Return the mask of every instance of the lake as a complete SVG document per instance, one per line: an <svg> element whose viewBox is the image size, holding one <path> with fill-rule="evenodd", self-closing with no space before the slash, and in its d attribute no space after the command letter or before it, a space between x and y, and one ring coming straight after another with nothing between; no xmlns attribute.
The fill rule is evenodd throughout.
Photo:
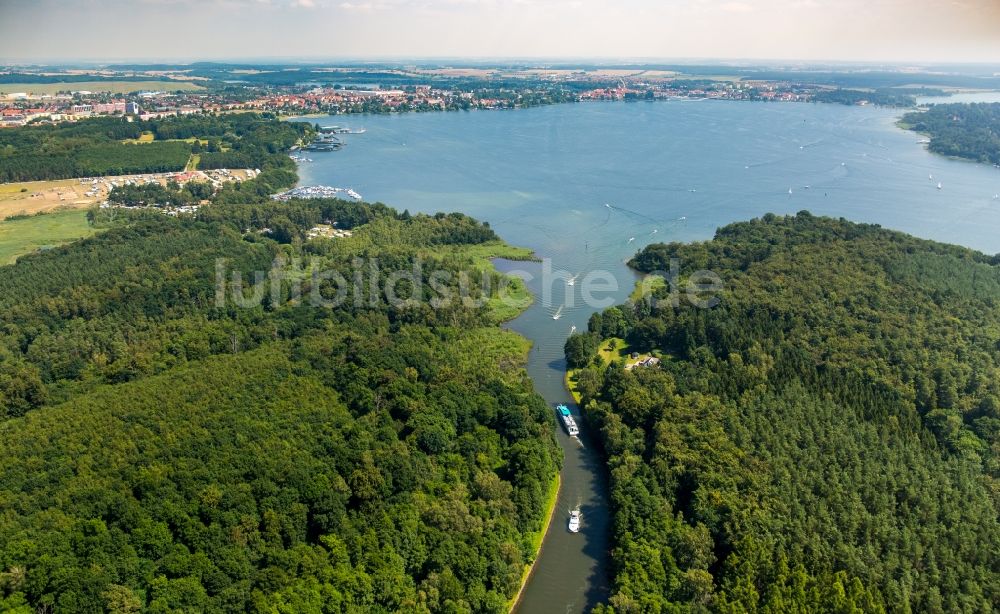
<svg viewBox="0 0 1000 614"><path fill-rule="evenodd" d="M571 276L604 269L618 279L618 290L599 295L609 303L624 301L636 279L623 262L650 242L706 240L721 226L769 213L787 214L806 209L813 213L875 223L922 237L963 245L995 254L1000 247L1000 170L990 166L942 158L925 151L920 135L895 128L896 110L835 105L682 100L665 102L567 104L522 110L312 118L315 123L367 129L365 134L343 136L346 146L339 152L307 154L314 162L300 164L301 183L354 188L367 199L414 212L461 211L487 222L508 242L529 247ZM518 611L526 613L581 612L607 596L607 481L599 458L586 431L580 443L560 435L566 458L556 516ZM551 403L566 402L562 346L572 327L583 329L595 308L581 301L582 282L571 286L559 280L541 287L541 264L499 262L500 269L531 272L536 303L509 326L535 342L527 367L539 392ZM574 535L565 530L568 511L577 505L583 512L582 531Z"/></svg>

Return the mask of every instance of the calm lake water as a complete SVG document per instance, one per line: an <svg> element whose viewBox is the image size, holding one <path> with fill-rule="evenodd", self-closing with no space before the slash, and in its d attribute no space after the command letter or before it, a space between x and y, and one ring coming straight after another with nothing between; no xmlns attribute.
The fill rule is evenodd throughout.
<svg viewBox="0 0 1000 614"><path fill-rule="evenodd" d="M607 270L618 279L618 291L599 294L610 304L624 301L636 279L623 262L648 242L708 240L719 226L772 212L782 214L800 211L877 223L922 237L960 244L992 253L1000 252L1000 172L991 166L946 159L927 153L918 135L895 128L896 111L831 105L696 101L630 103L591 103L502 112L434 113L391 116L344 116L308 121L368 130L364 135L344 135L347 146L339 152L308 154L314 162L300 164L301 185L319 184L354 188L367 199L414 212L461 211L487 222L508 242L532 248L555 268L581 277L574 287L558 280L542 288L540 264L500 262L500 269L529 271L536 278L528 284L538 297L534 305L509 326L535 342L527 367L539 392L551 403L566 401L562 347L573 326L583 330L596 307L582 304L583 277L593 270ZM519 610L524 613L580 612L607 596L607 480L587 432L582 443L560 436L566 458L558 510ZM584 515L581 534L566 531L567 512L579 504Z"/></svg>

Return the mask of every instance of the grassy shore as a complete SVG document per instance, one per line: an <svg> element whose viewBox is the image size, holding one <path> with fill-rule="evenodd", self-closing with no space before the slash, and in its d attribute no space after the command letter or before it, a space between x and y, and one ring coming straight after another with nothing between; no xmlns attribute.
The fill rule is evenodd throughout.
<svg viewBox="0 0 1000 614"><path fill-rule="evenodd" d="M558 472L550 484L546 497L546 514L544 523L540 531L531 533L530 538L531 551L535 554L532 561L526 565L521 577L520 588L513 598L508 602L507 607L508 612L512 612L519 601L534 569L535 563L540 555L543 542L555 514L555 510L561 483L560 476Z"/></svg>
<svg viewBox="0 0 1000 614"><path fill-rule="evenodd" d="M630 295L629 300L635 303L650 295L657 290L666 286L666 279L659 275L646 275L636 283L635 287Z"/></svg>
<svg viewBox="0 0 1000 614"><path fill-rule="evenodd" d="M55 246L66 243L94 234L95 230L87 222L85 210L67 210L0 222L0 265L12 264L19 257L44 247Z"/></svg>
<svg viewBox="0 0 1000 614"><path fill-rule="evenodd" d="M529 249L510 245L502 241L490 241L483 244L455 246L441 246L424 252L420 256L439 258L455 258L464 260L467 268L479 273L496 270L492 260L499 259L522 261L535 259L534 253ZM491 314L491 319L498 324L514 319L526 310L533 302L534 298L520 278L512 276L505 276L505 285L485 303Z"/></svg>

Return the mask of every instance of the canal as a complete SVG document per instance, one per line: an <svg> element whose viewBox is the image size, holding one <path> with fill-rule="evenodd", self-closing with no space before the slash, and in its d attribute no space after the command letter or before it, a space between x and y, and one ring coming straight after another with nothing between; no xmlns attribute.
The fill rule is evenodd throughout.
<svg viewBox="0 0 1000 614"><path fill-rule="evenodd" d="M590 314L599 309L583 304L579 285L568 286L563 277L545 276L543 264L497 261L497 268L508 273L530 275L529 286L536 298L532 307L507 326L534 341L527 368L536 389L552 407L560 402L568 405L581 428L580 438L570 438L560 424L557 437L564 454L560 491L553 517L532 572L514 611L520 614L578 613L587 611L608 598L609 580L608 573L610 526L607 473L596 438L588 428L565 386L566 363L563 354L563 346L573 327L584 331ZM581 510L582 520L579 534L568 531L569 511L577 507ZM553 256L553 270L559 270L559 263L566 265L565 271L575 270L573 258ZM633 275L622 267L618 270L627 280L634 280ZM545 285L549 282L550 295L546 301Z"/></svg>

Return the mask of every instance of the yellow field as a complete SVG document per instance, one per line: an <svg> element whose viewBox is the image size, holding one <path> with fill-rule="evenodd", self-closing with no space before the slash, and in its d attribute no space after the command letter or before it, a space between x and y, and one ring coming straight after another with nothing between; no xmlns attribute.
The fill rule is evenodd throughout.
<svg viewBox="0 0 1000 614"><path fill-rule="evenodd" d="M121 143L130 144L147 143L154 142L156 136L151 132L146 131L142 133L137 139L123 139Z"/></svg>
<svg viewBox="0 0 1000 614"><path fill-rule="evenodd" d="M82 183L80 179L71 179L10 183L0 184L0 221L12 215L25 214L29 215L61 208L84 208L107 199L109 191L107 185L113 181L138 180L153 176L163 185L173 173L159 173L140 175L110 176L100 178L96 184ZM234 169L230 171L229 179L242 181L248 179L246 169ZM188 170L196 168L198 156L194 155L189 159ZM92 191L95 186L97 191L93 196L85 196L86 192ZM203 176L197 180L207 180L208 176Z"/></svg>
<svg viewBox="0 0 1000 614"><path fill-rule="evenodd" d="M90 184L81 184L79 179L67 179L63 180L41 181L0 184L0 220L13 215L24 214L30 215L59 208L78 208L85 207L106 198L106 191L102 188L96 196L88 197L84 195L90 188Z"/></svg>
<svg viewBox="0 0 1000 614"><path fill-rule="evenodd" d="M121 94L139 91L194 91L203 89L203 87L190 82L169 80L171 81L92 81L65 83L49 83L45 84L27 83L0 84L0 94L18 93L23 92L31 94L53 94L63 91L80 91L107 92L117 94Z"/></svg>
<svg viewBox="0 0 1000 614"><path fill-rule="evenodd" d="M124 139L120 142L127 144L137 144L157 142L153 133L146 131L141 134L138 139ZM197 141L201 143L203 146L209 143L209 139L200 139L196 137L190 137L182 139L165 139L158 142L182 142L193 143Z"/></svg>

